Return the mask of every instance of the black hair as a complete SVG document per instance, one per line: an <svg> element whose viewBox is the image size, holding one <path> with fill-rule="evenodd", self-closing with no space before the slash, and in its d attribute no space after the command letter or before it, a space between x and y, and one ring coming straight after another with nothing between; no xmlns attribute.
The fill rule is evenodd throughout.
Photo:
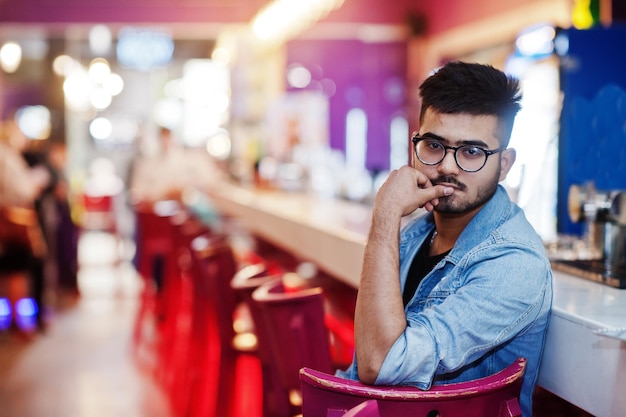
<svg viewBox="0 0 626 417"><path fill-rule="evenodd" d="M502 137L500 138L501 146L507 146L509 141L515 117L521 108L521 94L519 81L490 65L455 61L446 64L425 80L419 88L422 101L420 115L421 123L427 109L431 108L439 113L448 114L495 115L498 119Z"/></svg>

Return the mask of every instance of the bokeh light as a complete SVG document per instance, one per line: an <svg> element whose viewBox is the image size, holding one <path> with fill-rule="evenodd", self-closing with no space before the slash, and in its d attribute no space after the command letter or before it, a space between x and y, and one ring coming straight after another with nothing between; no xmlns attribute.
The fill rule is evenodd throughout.
<svg viewBox="0 0 626 417"><path fill-rule="evenodd" d="M30 139L41 140L46 139L50 136L51 130L51 117L50 110L46 107L42 105L37 105L33 106L26 106L20 107L16 112L15 117L18 126L24 135Z"/></svg>
<svg viewBox="0 0 626 417"><path fill-rule="evenodd" d="M18 43L14 42L6 42L0 49L0 66L4 71L8 73L12 73L16 72L20 65L22 57L22 48Z"/></svg>

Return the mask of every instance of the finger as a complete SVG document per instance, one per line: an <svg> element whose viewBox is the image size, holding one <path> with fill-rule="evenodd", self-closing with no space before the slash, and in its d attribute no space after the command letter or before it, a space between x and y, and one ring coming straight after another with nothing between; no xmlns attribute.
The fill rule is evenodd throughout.
<svg viewBox="0 0 626 417"><path fill-rule="evenodd" d="M422 196L429 201L437 200L440 196L441 197L447 196L453 193L454 189L448 186L437 185L437 186L428 187L426 188L420 189Z"/></svg>
<svg viewBox="0 0 626 417"><path fill-rule="evenodd" d="M436 186L436 188L441 188L443 193L443 196L447 196L452 194L454 192L454 188L453 187L445 186Z"/></svg>

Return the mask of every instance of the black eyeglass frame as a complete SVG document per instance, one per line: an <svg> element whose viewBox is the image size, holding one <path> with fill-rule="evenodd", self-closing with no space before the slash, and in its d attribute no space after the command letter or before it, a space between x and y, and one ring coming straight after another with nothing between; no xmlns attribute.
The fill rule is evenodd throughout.
<svg viewBox="0 0 626 417"><path fill-rule="evenodd" d="M422 136L417 133L414 133L411 139L413 143L414 152L419 161L426 165L432 166L437 165L442 162L445 158L449 149L454 151L454 158L457 165L460 169L466 172L479 172L486 164L488 157L494 154L504 151L507 147L503 147L491 150L482 148L474 145L464 145L457 147L449 146L445 145L437 139L426 136L427 137ZM457 158L457 153L459 149L469 147L467 146L478 148L486 154L482 165L478 168L474 170L469 170L461 166ZM419 156L417 152L417 143L423 140L431 140L439 142L444 149L444 152L441 159L437 162L431 163L423 161Z"/></svg>

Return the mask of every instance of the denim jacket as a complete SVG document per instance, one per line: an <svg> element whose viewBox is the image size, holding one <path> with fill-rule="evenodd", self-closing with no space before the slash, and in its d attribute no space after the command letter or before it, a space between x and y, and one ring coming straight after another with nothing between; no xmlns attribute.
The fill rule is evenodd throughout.
<svg viewBox="0 0 626 417"><path fill-rule="evenodd" d="M527 221L521 209L510 200L504 188L500 186L494 196L473 218L459 237L453 249L424 278L406 308L407 327L388 352L377 377L376 384L395 385L411 385L428 390L432 385L465 381L487 376L504 369L519 357L528 358L520 402L524 417L532 417L532 397L536 383L552 304L552 272L541 239ZM400 237L400 279L403 288L413 257L434 227L433 216L429 213L412 221L403 228ZM356 359L347 371L338 371L337 375L358 380Z"/></svg>

